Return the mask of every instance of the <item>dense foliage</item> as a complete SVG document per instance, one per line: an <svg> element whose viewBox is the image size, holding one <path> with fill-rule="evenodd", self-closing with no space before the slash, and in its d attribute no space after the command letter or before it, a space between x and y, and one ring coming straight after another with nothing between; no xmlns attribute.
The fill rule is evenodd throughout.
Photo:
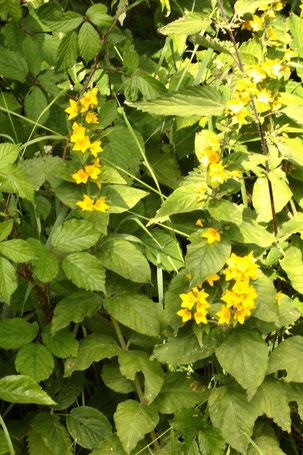
<svg viewBox="0 0 303 455"><path fill-rule="evenodd" d="M0 358L1 364L0 387L0 454L42 455L145 455L153 453L164 455L302 454L303 406L303 301L303 110L303 9L298 1L254 0L140 0L86 1L0 0L0 187L1 195L0 248Z"/></svg>

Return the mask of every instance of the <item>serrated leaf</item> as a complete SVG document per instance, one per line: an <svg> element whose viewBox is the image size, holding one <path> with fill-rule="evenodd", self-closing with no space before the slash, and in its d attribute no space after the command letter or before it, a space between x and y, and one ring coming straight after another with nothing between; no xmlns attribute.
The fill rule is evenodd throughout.
<svg viewBox="0 0 303 455"><path fill-rule="evenodd" d="M170 23L159 29L159 32L165 35L175 34L180 35L191 35L200 32L207 29L211 22L208 16L198 13L194 12L190 12L184 16Z"/></svg>
<svg viewBox="0 0 303 455"><path fill-rule="evenodd" d="M58 71L67 69L73 65L76 61L78 56L78 40L77 35L73 30L64 36L59 45L57 53L57 63Z"/></svg>
<svg viewBox="0 0 303 455"><path fill-rule="evenodd" d="M15 262L20 263L27 262L36 258L32 250L28 244L25 240L17 239L11 239L13 240L4 241L0 243L0 252L9 259Z"/></svg>
<svg viewBox="0 0 303 455"><path fill-rule="evenodd" d="M121 373L128 379L134 380L137 372L142 372L145 378L144 395L146 401L149 405L153 401L159 393L163 384L164 378L164 374L159 363L155 361L151 361L145 352L133 350L123 352L120 354L118 359Z"/></svg>
<svg viewBox="0 0 303 455"><path fill-rule="evenodd" d="M135 448L137 444L145 435L153 430L159 421L158 413L152 408L146 405L141 404L133 400L127 400L118 404L114 417L116 427L118 436L127 454L130 454L131 450Z"/></svg>
<svg viewBox="0 0 303 455"><path fill-rule="evenodd" d="M163 386L159 394L154 402L154 405L159 412L165 414L171 414L182 408L189 408L207 400L209 393L205 386L185 373L166 373Z"/></svg>
<svg viewBox="0 0 303 455"><path fill-rule="evenodd" d="M10 402L15 403L28 404L54 405L55 403L42 389L33 379L27 376L21 375L10 375L0 379L0 399Z"/></svg>
<svg viewBox="0 0 303 455"><path fill-rule="evenodd" d="M145 245L147 259L155 265L159 265L163 268L168 271L176 271L182 267L184 263L182 255L181 250L177 241L174 236L167 232L159 229L155 229L151 232L152 236L149 236L146 232L141 238Z"/></svg>
<svg viewBox="0 0 303 455"><path fill-rule="evenodd" d="M86 15L90 21L94 24L99 27L108 27L112 24L113 20L113 18L109 15L105 13L107 13L107 9L106 5L102 4L94 4L86 11Z"/></svg>
<svg viewBox="0 0 303 455"><path fill-rule="evenodd" d="M159 336L159 323L156 311L156 307L154 302L145 296L143 295L123 294L123 295L116 297L105 299L103 305L106 311L121 323L140 333L151 336Z"/></svg>
<svg viewBox="0 0 303 455"><path fill-rule="evenodd" d="M146 101L130 104L132 106L138 109L151 114L162 115L174 115L184 117L190 116L193 112L197 115L203 116L214 115L220 115L225 110L225 104L220 93L215 89L211 87L193 87L195 88L185 89L184 90L165 97L161 97L154 100Z"/></svg>
<svg viewBox="0 0 303 455"><path fill-rule="evenodd" d="M10 262L6 259L0 256L0 295L2 295L4 300L9 304L10 297L14 292L17 288L17 281L16 272L14 268Z"/></svg>
<svg viewBox="0 0 303 455"><path fill-rule="evenodd" d="M203 455L223 455L225 451L226 444L219 430L215 428L206 428L201 431L199 431L198 436L199 447Z"/></svg>
<svg viewBox="0 0 303 455"><path fill-rule="evenodd" d="M232 383L227 386L222 386L213 390L209 399L209 410L211 420L214 426L220 430L226 442L242 454L246 455L249 442L245 433L249 436L252 435L254 424L259 414L259 403L255 397L248 401L244 390Z"/></svg>
<svg viewBox="0 0 303 455"><path fill-rule="evenodd" d="M47 446L51 451L53 455L72 455L72 448L73 444L66 429L60 422L58 416L49 413L43 412L39 412L35 417L33 421L33 428L37 433L41 435L44 441Z"/></svg>
<svg viewBox="0 0 303 455"><path fill-rule="evenodd" d="M232 226L227 230L225 230L225 238L229 239L231 242L244 243L252 243L257 245L263 248L267 248L275 241L274 234L269 232L261 225L254 220L250 220L249 222L247 221L242 222L239 226Z"/></svg>
<svg viewBox="0 0 303 455"><path fill-rule="evenodd" d="M102 196L105 196L107 204L110 206L110 213L121 213L126 211L130 209L136 205L141 199L145 197L149 194L145 191L135 188L123 185L104 185L102 193Z"/></svg>
<svg viewBox="0 0 303 455"><path fill-rule="evenodd" d="M256 307L253 313L253 316L263 321L269 322L273 322L278 320L279 310L278 305L277 294L273 282L265 275L259 270L257 272L257 279L251 283L257 292L257 297L255 301Z"/></svg>
<svg viewBox="0 0 303 455"><path fill-rule="evenodd" d="M230 222L240 226L244 218L242 218L243 206L242 207L225 199L218 200L210 200L208 206L207 204L207 209L212 217L216 220L220 221Z"/></svg>
<svg viewBox="0 0 303 455"><path fill-rule="evenodd" d="M27 182L27 177L25 173L21 167L15 166L13 165L7 168L6 168L4 172L0 175L0 179L2 183L2 191L15 193L21 197L26 199L30 201L34 204L34 188L32 184L28 180Z"/></svg>
<svg viewBox="0 0 303 455"><path fill-rule="evenodd" d="M26 116L30 119L39 122L39 124L44 124L48 120L49 114L49 109L41 116L42 113L45 109L48 104L47 99L40 87L36 86L32 86L27 93L25 97L24 103Z"/></svg>
<svg viewBox="0 0 303 455"><path fill-rule="evenodd" d="M102 441L112 434L111 425L107 418L99 410L92 407L85 406L81 406L71 410L70 415L67 416L66 421L67 427L69 432L73 438L80 446L91 450L98 447L101 441Z"/></svg>
<svg viewBox="0 0 303 455"><path fill-rule="evenodd" d="M21 318L13 318L11 319L3 319L0 323L0 347L3 349L18 349L33 341L36 337L39 331L39 327L37 321L31 324ZM22 337L19 336L22 334Z"/></svg>
<svg viewBox="0 0 303 455"><path fill-rule="evenodd" d="M95 58L101 48L101 37L90 23L86 21L81 27L78 36L78 41L79 49L81 57L85 60L86 63Z"/></svg>
<svg viewBox="0 0 303 455"><path fill-rule="evenodd" d="M29 238L27 241L36 257L38 258L31 261L36 275L39 280L46 283L52 280L56 275L58 271L59 266L58 265L58 261L55 255L49 252L39 239Z"/></svg>
<svg viewBox="0 0 303 455"><path fill-rule="evenodd" d="M88 253L84 252L80 253L74 253L69 255L63 260L62 265L64 271L67 277L77 286L84 289L94 291L99 291L104 292L105 288L105 273L103 268L100 264L98 260L92 255Z"/></svg>
<svg viewBox="0 0 303 455"><path fill-rule="evenodd" d="M119 238L108 236L98 249L96 254L102 265L106 268L111 270L129 280L141 283L148 283L151 279L151 274L149 265L142 252L138 249L129 241Z"/></svg>
<svg viewBox="0 0 303 455"><path fill-rule="evenodd" d="M270 356L267 374L275 372L279 370L286 370L287 376L283 379L289 382L296 382L303 383L303 364L298 360L302 357L303 347L303 336L293 336L281 342L272 352Z"/></svg>
<svg viewBox="0 0 303 455"><path fill-rule="evenodd" d="M30 73L34 76L38 75L41 69L42 59L42 51L41 47L38 43L33 37L27 36L22 42L22 53L26 60L27 64L28 64Z"/></svg>
<svg viewBox="0 0 303 455"><path fill-rule="evenodd" d="M7 143L4 143L0 144L0 169L1 171L6 169L9 165L13 164L17 159L19 154L19 147L17 144Z"/></svg>
<svg viewBox="0 0 303 455"><path fill-rule="evenodd" d="M118 393L128 393L132 392L136 390L133 381L129 380L124 376L122 374L117 363L113 363L111 364L104 364L102 371L101 376L104 383L107 387Z"/></svg>
<svg viewBox="0 0 303 455"><path fill-rule="evenodd" d="M97 242L100 236L100 232L96 230L92 224L88 221L72 219L65 222L60 226L56 228L53 234L51 243L54 248L59 251L65 253L82 251L91 247Z"/></svg>
<svg viewBox="0 0 303 455"><path fill-rule="evenodd" d="M1 223L0 224L0 241L2 241L6 239L10 234L12 230L13 226L13 221L14 220L10 219Z"/></svg>
<svg viewBox="0 0 303 455"><path fill-rule="evenodd" d="M83 16L76 12L72 11L68 11L63 14L59 12L53 16L50 20L43 21L51 30L57 32L66 33L70 32L79 26L83 21Z"/></svg>
<svg viewBox="0 0 303 455"><path fill-rule="evenodd" d="M28 71L28 66L24 58L19 53L11 51L1 46L0 51L0 74L6 78L16 80L20 82L25 82Z"/></svg>
<svg viewBox="0 0 303 455"><path fill-rule="evenodd" d="M32 378L37 382L48 379L52 372L54 368L54 361L53 357L46 347L38 343L31 343L24 346L20 349L16 357L15 362L15 367L17 372Z"/></svg>
<svg viewBox="0 0 303 455"><path fill-rule="evenodd" d="M226 337L223 342L216 350L216 355L223 369L234 377L241 386L246 389L250 399L254 395L257 389L263 382L268 366L268 349L267 344L263 341L262 336L255 332L241 329L233 329L228 332Z"/></svg>
<svg viewBox="0 0 303 455"><path fill-rule="evenodd" d="M79 343L76 339L74 333L68 330L64 329L57 332L52 336L51 331L51 326L49 323L43 330L42 334L42 338L43 342L49 351L58 358L76 357L78 353Z"/></svg>
<svg viewBox="0 0 303 455"><path fill-rule="evenodd" d="M285 248L284 253L284 258L280 262L281 266L288 276L291 282L291 284L295 289L301 293L303 292L303 241L297 237L293 237L289 245Z"/></svg>
<svg viewBox="0 0 303 455"><path fill-rule="evenodd" d="M72 322L77 323L81 323L85 317L89 317L96 313L100 309L102 305L102 301L101 297L96 294L89 292L82 291L82 292L75 293L68 296L59 301L56 306L54 312L52 323L51 333L54 334L59 330L66 327Z"/></svg>

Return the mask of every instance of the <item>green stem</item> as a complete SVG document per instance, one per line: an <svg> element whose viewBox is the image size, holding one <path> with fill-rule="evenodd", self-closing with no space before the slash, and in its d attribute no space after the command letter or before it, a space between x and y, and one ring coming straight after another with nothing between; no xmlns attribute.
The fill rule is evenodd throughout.
<svg viewBox="0 0 303 455"><path fill-rule="evenodd" d="M248 207L247 196L246 188L244 178L241 178L240 180L241 186L241 190L242 200L244 207Z"/></svg>
<svg viewBox="0 0 303 455"><path fill-rule="evenodd" d="M2 427L7 443L9 450L10 455L15 455L15 450L14 450L12 442L8 431L4 421L1 415L0 416L0 423Z"/></svg>
<svg viewBox="0 0 303 455"><path fill-rule="evenodd" d="M122 349L126 351L127 351L127 346L122 333L119 325L117 321L112 317L111 316L111 320L113 324L119 341Z"/></svg>

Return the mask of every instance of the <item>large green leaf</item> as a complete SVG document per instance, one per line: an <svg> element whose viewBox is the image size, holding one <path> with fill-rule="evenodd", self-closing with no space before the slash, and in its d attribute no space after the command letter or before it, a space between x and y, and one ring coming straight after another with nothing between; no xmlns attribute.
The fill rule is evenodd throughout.
<svg viewBox="0 0 303 455"><path fill-rule="evenodd" d="M199 447L202 454L205 455L223 455L225 451L226 444L219 430L215 428L206 428L201 431L199 431L198 436Z"/></svg>
<svg viewBox="0 0 303 455"><path fill-rule="evenodd" d="M19 147L17 144L7 143L4 143L0 144L0 169L1 171L5 169L10 165L14 163L18 157L19 151Z"/></svg>
<svg viewBox="0 0 303 455"><path fill-rule="evenodd" d="M286 295L282 293L282 295L279 299L279 319L277 323L276 323L279 328L286 327L287 327L292 324L296 321L301 317L301 313L298 308L296 302Z"/></svg>
<svg viewBox="0 0 303 455"><path fill-rule="evenodd" d="M94 291L100 291L104 292L105 288L105 272L103 268L100 264L96 257L88 253L84 252L74 253L69 255L63 260L62 265L64 271L67 277L77 286L84 289Z"/></svg>
<svg viewBox="0 0 303 455"><path fill-rule="evenodd" d="M15 362L16 371L24 375L28 376L32 378L37 382L48 379L52 372L54 368L54 360L52 355L45 346L38 343L31 343L24 346L20 349L16 357Z"/></svg>
<svg viewBox="0 0 303 455"><path fill-rule="evenodd" d="M107 387L118 393L128 393L136 391L133 381L129 380L124 376L122 374L117 363L116 362L111 364L104 364L102 371L101 376L104 383Z"/></svg>
<svg viewBox="0 0 303 455"><path fill-rule="evenodd" d="M188 246L185 261L187 271L190 273L191 277L190 286L195 286L207 279L207 278L220 271L230 255L231 250L231 246L223 241L208 244L206 239L199 233L199 234L192 236L192 243Z"/></svg>
<svg viewBox="0 0 303 455"><path fill-rule="evenodd" d="M3 77L16 80L20 82L25 82L28 71L28 66L24 58L18 53L10 51L2 46L0 49L0 73Z"/></svg>
<svg viewBox="0 0 303 455"><path fill-rule="evenodd" d="M49 114L49 110L45 111L43 115L41 116L42 113L46 107L48 103L47 99L40 87L34 85L30 89L26 95L24 100L25 110L26 116L32 120L37 121L41 124L44 124L48 120Z"/></svg>
<svg viewBox="0 0 303 455"><path fill-rule="evenodd" d="M27 176L21 167L15 166L13 165L8 168L0 175L0 179L2 183L2 191L7 192L11 192L16 194L23 198L24 198L30 201L34 204L34 188L32 184L27 180Z"/></svg>
<svg viewBox="0 0 303 455"><path fill-rule="evenodd" d="M234 6L234 12L240 17L247 13L254 13L259 7L263 5L267 5L275 2L277 0L237 0Z"/></svg>
<svg viewBox="0 0 303 455"><path fill-rule="evenodd" d="M132 243L124 239L111 236L107 236L105 240L100 245L97 251L97 256L101 263L104 267L111 270L129 280L141 283L148 283L151 279L151 273L149 265L146 259L140 250Z"/></svg>
<svg viewBox="0 0 303 455"><path fill-rule="evenodd" d="M154 404L159 412L165 414L171 414L182 408L187 408L192 407L202 402L206 401L209 395L209 390L207 390L205 386L186 374L187 373L167 373L165 376L164 383L162 388L154 403Z"/></svg>
<svg viewBox="0 0 303 455"><path fill-rule="evenodd" d="M117 433L123 447L127 454L130 454L131 450L135 448L137 444L145 435L153 430L159 421L158 413L152 408L147 405L141 404L134 400L126 400L118 404L114 417L115 424L117 429Z"/></svg>
<svg viewBox="0 0 303 455"><path fill-rule="evenodd" d="M284 253L284 258L280 262L281 266L288 276L291 282L291 284L295 289L301 293L303 293L303 241L297 236L292 238L290 244L285 248Z"/></svg>
<svg viewBox="0 0 303 455"><path fill-rule="evenodd" d="M56 404L41 388L33 379L27 376L21 375L9 375L11 376L6 376L0 379L0 399L13 403L30 404L52 405Z"/></svg>
<svg viewBox="0 0 303 455"><path fill-rule="evenodd" d="M82 291L80 292L74 293L66 297L59 301L55 308L53 317L52 322L52 326L51 330L52 334L56 333L59 330L66 327L72 322L77 323L81 323L85 317L89 317L96 313L101 307L102 303L101 297L96 294L89 292Z"/></svg>
<svg viewBox="0 0 303 455"><path fill-rule="evenodd" d="M51 30L56 32L67 33L73 30L79 26L83 21L83 16L73 11L68 11L62 15L62 11L57 11L51 18L43 21Z"/></svg>
<svg viewBox="0 0 303 455"><path fill-rule="evenodd" d="M17 288L17 283L16 272L14 268L10 262L6 259L0 256L0 293L7 304L10 302L10 297L14 292Z"/></svg>
<svg viewBox="0 0 303 455"><path fill-rule="evenodd" d="M210 199L207 209L212 217L216 220L220 221L230 222L240 226L244 218L242 218L243 206L242 207L225 199L218 200L215 199L211 200Z"/></svg>
<svg viewBox="0 0 303 455"><path fill-rule="evenodd" d="M59 267L57 257L49 251L41 241L30 237L27 241L37 259L32 260L31 262L33 266L35 274L39 280L45 283L50 281L56 276Z"/></svg>
<svg viewBox="0 0 303 455"><path fill-rule="evenodd" d="M274 285L271 279L258 270L257 273L257 279L251 283L257 292L257 297L255 301L256 307L253 313L253 316L263 321L269 322L273 322L278 320L279 310L278 304L277 295Z"/></svg>
<svg viewBox="0 0 303 455"><path fill-rule="evenodd" d="M70 414L67 416L66 421L67 427L69 432L73 438L80 446L91 450L98 447L101 441L102 441L112 434L110 421L97 409L87 406L81 406L71 410Z"/></svg>
<svg viewBox="0 0 303 455"><path fill-rule="evenodd" d="M163 97L148 101L141 101L130 105L138 109L151 114L164 115L174 115L184 117L190 116L194 113L199 116L218 115L222 114L225 108L225 104L221 95L214 87L194 87Z"/></svg>
<svg viewBox="0 0 303 455"><path fill-rule="evenodd" d="M3 319L0 323L0 347L3 349L18 349L27 344L31 343L36 337L39 331L39 327L37 321L32 324L28 323L25 319L19 318L13 318L11 319ZM22 334L22 336L19 335Z"/></svg>
<svg viewBox="0 0 303 455"><path fill-rule="evenodd" d="M301 239L303 235L303 213L299 212L294 215L290 220L284 222L282 226L281 228L280 226L278 233L278 237L280 240L284 240L291 236L294 233L300 233Z"/></svg>
<svg viewBox="0 0 303 455"><path fill-rule="evenodd" d="M78 41L80 53L81 57L87 62L88 62L97 56L98 53L101 48L101 37L95 29L90 23L86 21L81 27L80 31L78 35Z"/></svg>
<svg viewBox="0 0 303 455"><path fill-rule="evenodd" d="M209 399L209 410L211 420L214 426L220 429L225 441L242 454L246 455L249 442L247 437L252 435L254 424L259 414L260 408L258 400L254 397L248 402L245 390L232 383L227 386L222 386L213 390Z"/></svg>
<svg viewBox="0 0 303 455"><path fill-rule="evenodd" d="M273 351L270 356L267 374L275 372L279 370L286 370L287 375L284 379L288 382L296 382L303 383L303 364L298 360L302 357L303 343L303 336L293 336L281 342Z"/></svg>
<svg viewBox="0 0 303 455"><path fill-rule="evenodd" d="M302 141L298 138L286 138L282 137L281 139L275 141L276 144L281 154L285 159L294 164L298 166L303 166L303 145ZM296 105L296 112L300 111ZM301 99L302 103L303 106L303 99Z"/></svg>
<svg viewBox="0 0 303 455"><path fill-rule="evenodd" d="M167 271L176 271L182 267L184 263L181 250L179 245L177 241L174 236L170 233L166 231L158 229L152 229L151 236L145 233L140 237L144 243L146 249L146 253L147 259L155 265L163 268Z"/></svg>
<svg viewBox="0 0 303 455"><path fill-rule="evenodd" d="M14 220L10 219L0 223L0 241L2 241L6 239L10 234L12 230L13 226L13 221Z"/></svg>
<svg viewBox="0 0 303 455"><path fill-rule="evenodd" d="M65 365L65 377L69 376L75 371L82 371L88 369L93 362L97 362L105 358L109 359L120 354L120 349L115 339L110 336L106 335L96 334L92 334L79 341L81 342L79 344L78 356L75 358L68 358Z"/></svg>
<svg viewBox="0 0 303 455"><path fill-rule="evenodd" d="M28 65L30 73L34 76L36 76L40 73L42 62L42 50L41 46L38 42L34 37L27 36L22 43L22 53Z"/></svg>
<svg viewBox="0 0 303 455"><path fill-rule="evenodd" d="M156 311L156 304L150 299L143 295L124 294L120 296L112 298L105 299L103 304L106 311L121 323L140 333L151 336L155 336L159 335L159 323Z"/></svg>
<svg viewBox="0 0 303 455"><path fill-rule="evenodd" d="M126 211L130 209L136 205L140 200L148 195L147 192L139 189L123 185L103 185L102 196L106 197L106 202L110 207L110 213L121 213Z"/></svg>
<svg viewBox="0 0 303 455"><path fill-rule="evenodd" d="M118 437L115 433L104 441L101 442L99 448L91 452L90 455L125 455L125 450L124 450Z"/></svg>
<svg viewBox="0 0 303 455"><path fill-rule="evenodd" d="M0 243L0 252L5 256L15 262L20 263L27 262L31 260L36 258L34 253L29 245L25 240L17 239L10 240L4 241Z"/></svg>
<svg viewBox="0 0 303 455"><path fill-rule="evenodd" d="M60 226L56 228L53 234L51 243L54 248L59 251L65 253L82 251L91 247L99 240L100 234L89 221L72 219L65 222Z"/></svg>
<svg viewBox="0 0 303 455"><path fill-rule="evenodd" d="M57 332L52 336L51 331L51 326L49 323L43 330L42 335L42 339L45 345L50 352L57 357L61 358L72 357L76 357L78 353L79 343L76 339L74 333L68 330L64 329Z"/></svg>
<svg viewBox="0 0 303 455"><path fill-rule="evenodd" d="M279 442L276 437L269 435L261 435L254 439L255 446L250 446L248 449L247 455L258 455L262 454L279 455L285 455L286 453L280 449L280 445Z"/></svg>
<svg viewBox="0 0 303 455"><path fill-rule="evenodd" d="M170 23L159 29L159 32L165 35L175 34L182 35L189 35L201 32L201 31L206 29L209 26L211 22L208 16L193 12L189 12L184 16Z"/></svg>
<svg viewBox="0 0 303 455"><path fill-rule="evenodd" d="M244 221L239 225L234 225L230 227L224 231L225 237L233 243L252 243L257 245L263 248L267 248L275 241L274 234L267 231L262 225L253 220L250 221Z"/></svg>
<svg viewBox="0 0 303 455"><path fill-rule="evenodd" d="M32 455L53 455L53 453L47 446L44 441L42 436L34 431L33 429L30 429L28 433L28 441L27 439L29 454Z"/></svg>
<svg viewBox="0 0 303 455"><path fill-rule="evenodd" d="M145 378L145 385L144 396L149 405L154 400L159 393L163 384L164 378L164 374L160 365L157 361L151 361L146 353L134 350L132 351L125 351L120 354L118 359L121 373L128 379L134 380L137 372L142 372Z"/></svg>
<svg viewBox="0 0 303 455"><path fill-rule="evenodd" d="M250 398L254 395L257 389L263 381L268 367L268 350L267 345L263 340L261 335L254 331L239 329L231 329L228 333L222 344L216 349L216 355L223 369L234 377L241 386L247 390Z"/></svg>
<svg viewBox="0 0 303 455"><path fill-rule="evenodd" d="M92 5L86 12L86 15L90 21L94 24L99 27L109 27L113 21L113 18L109 15L105 13L107 13L107 9L106 5L100 3Z"/></svg>
<svg viewBox="0 0 303 455"><path fill-rule="evenodd" d="M303 39L301 31L302 23L302 18L292 12L286 20L289 27L289 29L293 37L292 48L298 52L302 58ZM300 110L299 108L298 111Z"/></svg>
<svg viewBox="0 0 303 455"><path fill-rule="evenodd" d="M78 40L77 35L73 30L65 35L62 39L58 48L57 55L57 64L58 70L63 70L67 69L73 65L77 59L78 55Z"/></svg>
<svg viewBox="0 0 303 455"><path fill-rule="evenodd" d="M41 435L45 443L50 450L53 455L72 455L73 451L72 450L73 445L70 437L64 425L60 424L59 416L52 414L44 412L39 412L35 417L32 423L33 428L35 432Z"/></svg>

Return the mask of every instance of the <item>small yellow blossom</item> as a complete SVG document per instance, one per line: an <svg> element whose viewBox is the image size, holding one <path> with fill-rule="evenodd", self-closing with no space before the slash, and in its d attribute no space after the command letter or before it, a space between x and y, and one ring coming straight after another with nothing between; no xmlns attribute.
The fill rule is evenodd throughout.
<svg viewBox="0 0 303 455"><path fill-rule="evenodd" d="M90 144L90 150L93 155L93 156L97 157L97 154L103 151L102 147L101 146L101 141L94 141L94 142Z"/></svg>
<svg viewBox="0 0 303 455"><path fill-rule="evenodd" d="M80 170L72 175L72 178L75 179L77 184L83 183L87 183L89 176L83 169L80 169Z"/></svg>
<svg viewBox="0 0 303 455"><path fill-rule="evenodd" d="M85 119L86 122L90 124L90 123L97 124L98 124L98 114L94 113L87 113Z"/></svg>
<svg viewBox="0 0 303 455"><path fill-rule="evenodd" d="M271 106L271 110L274 112L280 110L282 106L282 103L276 100L274 101L273 102Z"/></svg>
<svg viewBox="0 0 303 455"><path fill-rule="evenodd" d="M186 322L191 319L192 316L190 311L187 309L181 309L183 310L179 310L177 313L178 316L182 317L182 322Z"/></svg>
<svg viewBox="0 0 303 455"><path fill-rule="evenodd" d="M279 11L283 9L287 3L287 1L280 1L274 5L274 9L277 11Z"/></svg>
<svg viewBox="0 0 303 455"><path fill-rule="evenodd" d="M261 66L262 68L265 72L270 78L278 78L282 77L281 71L283 70L283 66L280 64L278 59L274 59L276 60L268 60L262 63Z"/></svg>
<svg viewBox="0 0 303 455"><path fill-rule="evenodd" d="M217 163L214 163L210 164L208 171L211 182L212 183L214 183L219 182L217 183L223 184L227 176L226 175L224 167L221 162Z"/></svg>
<svg viewBox="0 0 303 455"><path fill-rule="evenodd" d="M256 84L260 82L266 78L266 74L264 70L263 72L263 69L256 65L247 71L248 76L252 78L253 82Z"/></svg>
<svg viewBox="0 0 303 455"><path fill-rule="evenodd" d="M229 110L236 114L242 110L245 106L247 103L242 100L243 99L237 98L239 99L233 99L228 102L227 103L226 105L228 110Z"/></svg>
<svg viewBox="0 0 303 455"><path fill-rule="evenodd" d="M269 8L269 4L264 4L258 7L259 12L260 11L264 11L263 12L267 10Z"/></svg>
<svg viewBox="0 0 303 455"><path fill-rule="evenodd" d="M90 148L91 144L88 136L85 135L85 136L78 138L73 148L74 151L80 151L83 153L84 153Z"/></svg>
<svg viewBox="0 0 303 455"><path fill-rule="evenodd" d="M85 166L85 171L89 176L91 179L96 180L101 172L101 170L97 167L93 165L89 165Z"/></svg>
<svg viewBox="0 0 303 455"><path fill-rule="evenodd" d="M277 32L271 28L269 28L268 31L268 37L273 41L279 41L279 39L277 35Z"/></svg>
<svg viewBox="0 0 303 455"><path fill-rule="evenodd" d="M263 109L269 108L271 103L273 102L273 98L268 90L264 88L264 89L257 94L256 99L257 107Z"/></svg>
<svg viewBox="0 0 303 455"><path fill-rule="evenodd" d="M94 164L95 167L101 168L100 159L101 158L96 158L96 159L93 164Z"/></svg>
<svg viewBox="0 0 303 455"><path fill-rule="evenodd" d="M201 236L207 239L207 243L210 244L214 243L216 241L220 242L221 238L220 234L213 228L208 228L207 231Z"/></svg>
<svg viewBox="0 0 303 455"><path fill-rule="evenodd" d="M66 108L65 111L65 112L69 114L68 119L69 120L73 119L73 118L77 117L78 113L78 106L77 102L71 99L69 100L70 104L70 107Z"/></svg>
<svg viewBox="0 0 303 455"><path fill-rule="evenodd" d="M200 324L202 322L203 324L207 324L208 322L206 316L207 315L202 312L198 311L194 313L194 317L197 324Z"/></svg>
<svg viewBox="0 0 303 455"><path fill-rule="evenodd" d="M207 185L205 183L201 183L198 188L198 194L197 201L200 202L206 199L207 195L206 197Z"/></svg>
<svg viewBox="0 0 303 455"><path fill-rule="evenodd" d="M80 103L82 107L80 112L82 113L87 111L90 108L92 108L98 104L97 95L98 91L97 87L96 87L91 90L87 91L81 99L80 97Z"/></svg>
<svg viewBox="0 0 303 455"><path fill-rule="evenodd" d="M79 126L77 122L74 122L72 126L73 132L72 136L71 137L71 142L75 142L78 140L83 138L85 134L86 128L80 125Z"/></svg>
<svg viewBox="0 0 303 455"><path fill-rule="evenodd" d="M217 312L215 315L219 317L218 325L219 324L229 324L231 316L231 312L226 306L222 305L221 307L221 311Z"/></svg>
<svg viewBox="0 0 303 455"><path fill-rule="evenodd" d="M105 198L100 198L98 199L97 199L94 205L94 209L98 211L104 212L110 208L106 203Z"/></svg>
<svg viewBox="0 0 303 455"><path fill-rule="evenodd" d="M200 158L200 163L201 163L203 167L207 167L210 163L217 162L221 159L220 158L217 152L217 151L210 149L205 149L204 152L204 156L201 160Z"/></svg>
<svg viewBox="0 0 303 455"><path fill-rule="evenodd" d="M235 311L234 318L236 320L242 325L244 324L245 318L246 316L250 316L251 314L250 310L248 309L243 309Z"/></svg>
<svg viewBox="0 0 303 455"><path fill-rule="evenodd" d="M242 25L241 29L247 29L254 32L258 32L262 27L263 23L263 19L255 15L253 15L252 19L245 21Z"/></svg>
<svg viewBox="0 0 303 455"><path fill-rule="evenodd" d="M88 195L84 195L84 197L83 201L79 201L75 204L78 205L81 209L82 207L82 211L93 211L94 209L94 201Z"/></svg>
<svg viewBox="0 0 303 455"><path fill-rule="evenodd" d="M292 58L296 56L296 54L293 50L289 48L290 49L286 49L283 57L283 61L290 62Z"/></svg>
<svg viewBox="0 0 303 455"><path fill-rule="evenodd" d="M242 172L241 170L234 170L232 171L227 171L227 175L230 177L235 178L239 178L241 176Z"/></svg>
<svg viewBox="0 0 303 455"><path fill-rule="evenodd" d="M201 219L198 219L195 224L196 225L202 227L203 227L203 224Z"/></svg>
<svg viewBox="0 0 303 455"><path fill-rule="evenodd" d="M197 299L196 298L192 291L189 292L185 294L180 294L179 296L182 300L181 307L184 308L192 309L192 308L196 302Z"/></svg>
<svg viewBox="0 0 303 455"><path fill-rule="evenodd" d="M215 281L216 281L220 280L220 276L217 274L215 274L211 276L206 280L211 287L213 287L214 280Z"/></svg>
<svg viewBox="0 0 303 455"><path fill-rule="evenodd" d="M281 299L284 295L282 291L278 291L280 292L277 292L277 295L278 305L282 304L281 303Z"/></svg>
<svg viewBox="0 0 303 455"><path fill-rule="evenodd" d="M233 279L238 280L246 280L251 279L255 280L256 278L257 270L260 266L256 264L257 259L253 258L253 251L249 255L242 257L236 255L236 254L232 253L229 259L227 259L226 263L228 266L223 272L226 276L226 282Z"/></svg>

